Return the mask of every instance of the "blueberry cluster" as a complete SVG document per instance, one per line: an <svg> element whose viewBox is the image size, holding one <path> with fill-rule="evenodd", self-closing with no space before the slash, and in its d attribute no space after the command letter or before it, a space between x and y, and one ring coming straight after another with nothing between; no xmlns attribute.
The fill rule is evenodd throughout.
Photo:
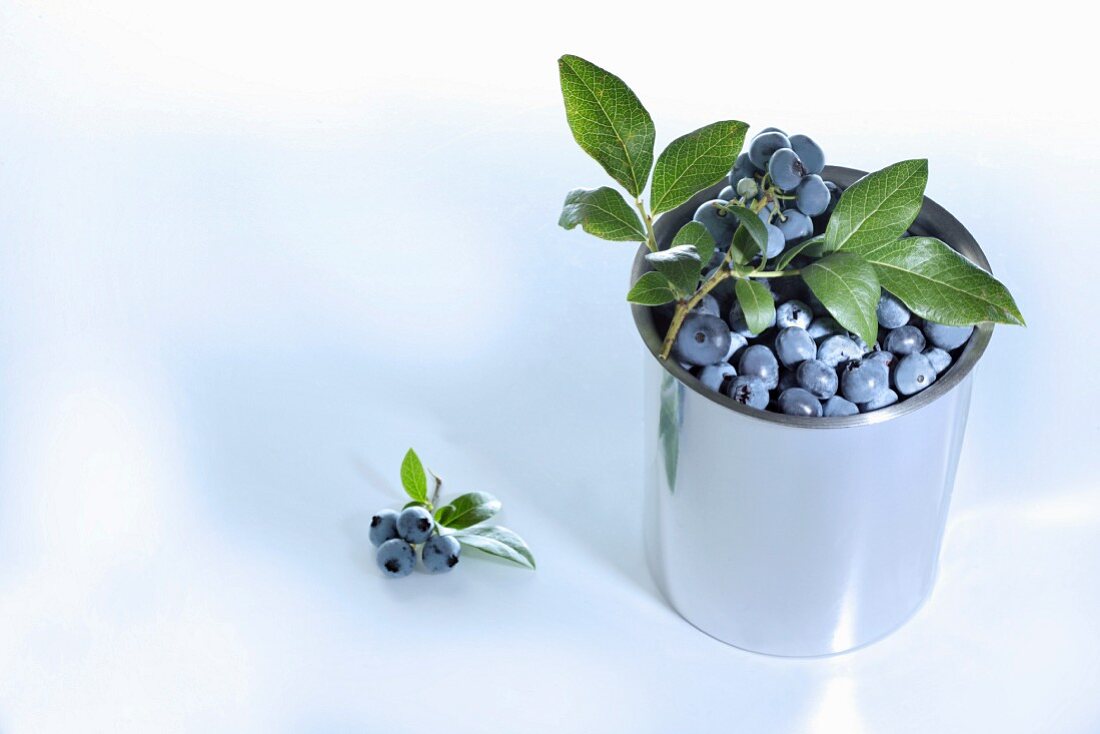
<svg viewBox="0 0 1100 734"><path fill-rule="evenodd" d="M672 354L706 386L750 407L803 416L845 416L885 407L928 388L949 366L973 333L973 327L953 327L919 319L896 298L884 291L876 309L880 326L878 343L870 346L836 322L806 288L784 278L784 292L771 291L777 303L774 323L756 337L748 330L740 305L735 302L725 309L718 299L709 296L684 320Z"/></svg>
<svg viewBox="0 0 1100 734"><path fill-rule="evenodd" d="M369 534L370 541L377 549L377 564L386 576L394 578L404 577L411 573L415 565L416 557L415 546L420 546L420 557L424 568L430 573L442 573L450 571L459 561L462 546L453 536L440 534L431 514L422 506L410 506L399 512L392 510L384 510L372 517Z"/></svg>
<svg viewBox="0 0 1100 734"><path fill-rule="evenodd" d="M738 156L730 172L727 185L719 194L718 198L702 203L693 218L704 225L713 237L718 247L715 258L728 248L738 224L738 220L723 208L729 201L753 208L764 223L768 234L766 258L777 257L788 244L794 244L814 235L814 224L811 218L829 213L835 205L840 193L836 185L821 178L826 163L823 150L807 135L788 135L776 128L766 128L751 140L748 149Z"/></svg>

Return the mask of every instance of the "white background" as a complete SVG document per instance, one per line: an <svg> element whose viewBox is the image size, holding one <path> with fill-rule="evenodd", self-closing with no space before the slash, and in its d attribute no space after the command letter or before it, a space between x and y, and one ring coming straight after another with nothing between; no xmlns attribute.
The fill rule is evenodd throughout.
<svg viewBox="0 0 1100 734"><path fill-rule="evenodd" d="M556 2L551 4L194 3L0 3L0 732L681 732L713 727L744 732L1096 732L1100 726L1100 509L1096 263L1100 150L1095 41L1079 10L1055 1L1025 10L964 3L625 5ZM664 604L645 571L640 542L641 351L623 300L632 248L556 228L558 208L569 187L604 184L604 173L572 143L560 105L555 60L563 51L582 55L624 76L650 108L662 143L694 127L726 117L813 134L833 162L870 170L910 156L930 158L930 194L968 225L1019 302L1030 327L998 329L980 368L938 584L931 602L902 631L862 652L810 662L743 653L696 632ZM505 499L504 521L529 539L541 566L534 574L471 556L452 575L385 581L374 566L364 528L374 510L399 503L396 466L410 444L459 491L485 489Z"/></svg>

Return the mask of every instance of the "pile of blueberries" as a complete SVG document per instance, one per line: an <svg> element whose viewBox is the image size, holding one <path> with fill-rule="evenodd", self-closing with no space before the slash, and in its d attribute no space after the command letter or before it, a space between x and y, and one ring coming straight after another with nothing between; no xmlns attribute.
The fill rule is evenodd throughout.
<svg viewBox="0 0 1100 734"><path fill-rule="evenodd" d="M452 536L439 534L431 514L421 506L410 506L399 512L387 508L372 517L369 534L370 541L377 549L377 564L386 576L396 578L408 576L414 568L417 556L415 546L420 545L420 556L423 567L430 573L447 573L458 563L461 551L461 544Z"/></svg>
<svg viewBox="0 0 1100 734"><path fill-rule="evenodd" d="M672 356L709 388L753 408L803 416L848 416L889 406L930 386L950 366L973 332L973 327L954 327L921 320L894 296L884 290L878 304L879 340L871 346L835 321L799 278L760 279L770 290L777 305L774 322L755 337L748 328L742 309L730 294L708 295L684 320L673 347ZM775 128L766 128L751 141L749 148L736 159L726 186L716 199L701 204L693 217L707 228L717 243L716 261L720 261L738 225L735 217L721 209L729 202L758 207L768 232L767 259L815 234L814 218L831 213L841 193L835 184L820 178L826 162L821 148L806 135L789 136ZM783 202L794 203L790 208L780 208Z"/></svg>

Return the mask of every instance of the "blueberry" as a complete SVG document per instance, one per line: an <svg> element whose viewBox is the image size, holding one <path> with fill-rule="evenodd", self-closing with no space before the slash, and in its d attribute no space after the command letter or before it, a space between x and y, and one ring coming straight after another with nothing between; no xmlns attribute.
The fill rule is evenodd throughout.
<svg viewBox="0 0 1100 734"><path fill-rule="evenodd" d="M820 399L830 398L835 394L838 388L838 377L836 371L818 359L810 359L801 363L797 369L797 379L798 385Z"/></svg>
<svg viewBox="0 0 1100 734"><path fill-rule="evenodd" d="M735 187L739 181L745 178L751 178L759 169L751 161L747 152L742 152L737 157L731 169L728 179L730 185Z"/></svg>
<svg viewBox="0 0 1100 734"><path fill-rule="evenodd" d="M867 344L858 334L849 333L848 335L857 345L864 355L872 351L872 347ZM874 348L877 349L878 345L876 344Z"/></svg>
<svg viewBox="0 0 1100 734"><path fill-rule="evenodd" d="M808 329L813 321L813 313L810 307L801 301L792 299L778 306L776 313L776 326L780 328L793 327Z"/></svg>
<svg viewBox="0 0 1100 734"><path fill-rule="evenodd" d="M750 337L755 336L749 329L739 302L735 302L731 309L729 316L729 326L733 333L746 337ZM769 328L775 325L775 321L773 320L764 328Z"/></svg>
<svg viewBox="0 0 1100 734"><path fill-rule="evenodd" d="M770 349L766 345L756 344L745 349L740 358L738 366L738 374L744 377L754 377L759 379L769 391L778 385L779 368L778 361Z"/></svg>
<svg viewBox="0 0 1100 734"><path fill-rule="evenodd" d="M840 385L843 396L848 400L854 403L866 403L874 400L889 388L889 371L885 364L877 361L856 360L848 363L840 376Z"/></svg>
<svg viewBox="0 0 1100 734"><path fill-rule="evenodd" d="M733 377L737 376L737 372L733 365L727 362L723 362L718 364L710 365L701 368L698 374L698 379L709 389L716 392L721 392L721 388L727 378Z"/></svg>
<svg viewBox="0 0 1100 734"><path fill-rule="evenodd" d="M736 190L731 186L726 185L719 193L717 197L720 200L728 202L736 200L738 197Z"/></svg>
<svg viewBox="0 0 1100 734"><path fill-rule="evenodd" d="M721 361L729 350L731 337L729 328L724 320L717 316L692 310L684 319L674 342L672 354L679 361L698 366L715 364Z"/></svg>
<svg viewBox="0 0 1100 734"><path fill-rule="evenodd" d="M399 537L412 544L422 543L430 537L434 524L431 514L424 507L414 506L403 510L398 517L396 525Z"/></svg>
<svg viewBox="0 0 1100 734"><path fill-rule="evenodd" d="M709 294L705 294L694 310L703 313L710 314L716 316L720 316L720 307L716 298Z"/></svg>
<svg viewBox="0 0 1100 734"><path fill-rule="evenodd" d="M783 391L779 397L778 404L781 411L786 414L816 417L822 416L823 409L819 399L804 389L797 386Z"/></svg>
<svg viewBox="0 0 1100 734"><path fill-rule="evenodd" d="M824 182L818 174L811 174L804 177L795 192L795 205L802 212L808 216L816 216L824 213L828 208L830 201L830 193Z"/></svg>
<svg viewBox="0 0 1100 734"><path fill-rule="evenodd" d="M426 541L421 550L421 560L427 572L435 574L448 572L458 563L461 552L461 544L451 535L436 535Z"/></svg>
<svg viewBox="0 0 1100 734"><path fill-rule="evenodd" d="M767 240L765 258L772 258L777 256L783 251L786 241L782 231L774 225L769 223L765 223L765 229L767 233Z"/></svg>
<svg viewBox="0 0 1100 734"><path fill-rule="evenodd" d="M949 351L958 348L967 342L974 330L974 326L963 327L949 326L927 321L924 325L924 333L933 346Z"/></svg>
<svg viewBox="0 0 1100 734"><path fill-rule="evenodd" d="M807 360L814 359L817 349L816 344L805 329L796 326L792 326L781 329L775 337L775 348L776 354L784 366L791 367Z"/></svg>
<svg viewBox="0 0 1100 734"><path fill-rule="evenodd" d="M800 211L793 208L789 208L782 211L782 215L777 225L784 235L785 240L789 242L813 235L813 225L812 220Z"/></svg>
<svg viewBox="0 0 1100 734"><path fill-rule="evenodd" d="M883 408L898 402L899 397L894 390L887 389L877 398L867 403L861 404L859 408L861 412L867 412Z"/></svg>
<svg viewBox="0 0 1100 734"><path fill-rule="evenodd" d="M823 405L823 415L826 417L838 417L855 415L859 413L859 409L856 405L845 399L839 396L833 396L825 401Z"/></svg>
<svg viewBox="0 0 1100 734"><path fill-rule="evenodd" d="M395 538L382 543L377 552L376 561L379 567L387 577L398 578L409 575L413 570L415 563L415 551L409 543L399 538Z"/></svg>
<svg viewBox="0 0 1100 734"><path fill-rule="evenodd" d="M773 153L768 162L768 174L772 181L783 191L794 191L799 185L807 172L797 154L789 148L780 148Z"/></svg>
<svg viewBox="0 0 1100 734"><path fill-rule="evenodd" d="M789 137L791 147L798 155L807 171L812 174L819 174L823 171L825 164L825 157L823 151L818 144L806 135L798 134Z"/></svg>
<svg viewBox="0 0 1100 734"><path fill-rule="evenodd" d="M879 325L886 329L896 329L908 323L911 315L906 306L892 294L883 291L876 309Z"/></svg>
<svg viewBox="0 0 1100 734"><path fill-rule="evenodd" d="M863 351L856 342L846 335L832 335L822 341L818 348L817 359L834 368L842 362L858 359L862 356Z"/></svg>
<svg viewBox="0 0 1100 734"><path fill-rule="evenodd" d="M928 358L921 353L913 353L905 356L900 359L894 371L894 385L898 392L906 396L914 394L928 387L936 380L937 372Z"/></svg>
<svg viewBox="0 0 1100 734"><path fill-rule="evenodd" d="M813 319L807 329L813 339L817 340L834 335L843 335L847 337L848 333L832 316L821 316Z"/></svg>
<svg viewBox="0 0 1100 734"><path fill-rule="evenodd" d="M790 148L790 141L784 134L776 130L772 131L762 132L754 137L750 143L748 153L749 159L754 166L762 171L767 169L769 160L777 150Z"/></svg>
<svg viewBox="0 0 1100 734"><path fill-rule="evenodd" d="M770 224L775 215L776 209L775 204L768 203L758 211L758 217L766 224Z"/></svg>
<svg viewBox="0 0 1100 734"><path fill-rule="evenodd" d="M727 391L728 396L735 401L744 405L762 410L766 409L770 400L769 390L761 380L755 377L737 376L730 384Z"/></svg>
<svg viewBox="0 0 1100 734"><path fill-rule="evenodd" d="M883 343L884 349L901 357L910 354L921 352L926 347L925 337L917 327L908 324L889 331Z"/></svg>
<svg viewBox="0 0 1100 734"><path fill-rule="evenodd" d="M752 199L756 197L759 192L759 188L757 183L753 177L746 177L737 182L735 190L738 195L747 199Z"/></svg>
<svg viewBox="0 0 1100 734"><path fill-rule="evenodd" d="M781 392L789 388L795 387L799 387L796 372L785 368L781 370L777 386L777 390Z"/></svg>
<svg viewBox="0 0 1100 734"><path fill-rule="evenodd" d="M877 361L883 364L888 368L892 367L896 364L897 358L892 352L881 350L875 350L863 357L863 361Z"/></svg>
<svg viewBox="0 0 1100 734"><path fill-rule="evenodd" d="M952 363L952 357L950 353L943 349L936 347L927 347L922 353L928 360L938 374L942 374Z"/></svg>
<svg viewBox="0 0 1100 734"><path fill-rule="evenodd" d="M396 511L387 509L380 512L372 517L370 525L369 536L370 541L376 548L386 541L398 537L396 526L398 514Z"/></svg>
<svg viewBox="0 0 1100 734"><path fill-rule="evenodd" d="M718 199L714 199L705 202L699 206L694 215L694 220L703 224L715 241L718 247L724 248L729 245L737 225L736 217L720 208L729 203Z"/></svg>
<svg viewBox="0 0 1100 734"><path fill-rule="evenodd" d="M730 346L725 356L722 361L728 362L743 348L747 345L747 338L741 334L731 332L731 337Z"/></svg>

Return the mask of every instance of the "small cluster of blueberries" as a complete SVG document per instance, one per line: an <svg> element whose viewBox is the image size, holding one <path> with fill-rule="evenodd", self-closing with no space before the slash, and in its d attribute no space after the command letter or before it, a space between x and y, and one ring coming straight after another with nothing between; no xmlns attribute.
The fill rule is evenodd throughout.
<svg viewBox="0 0 1100 734"><path fill-rule="evenodd" d="M430 573L442 573L450 571L459 561L462 545L452 536L439 534L432 516L424 507L410 506L399 512L387 508L372 517L369 534L370 541L377 549L377 564L386 576L395 578L407 576L414 570L417 554L414 546L420 545L420 556L423 567Z"/></svg>
<svg viewBox="0 0 1100 734"><path fill-rule="evenodd" d="M766 258L777 257L788 244L793 244L813 235L815 226L811 218L828 213L839 199L840 191L834 183L823 179L821 175L825 166L825 155L820 146L806 135L787 135L777 128L765 128L751 140L748 149L737 157L729 175L728 184L715 199L702 203L695 212L694 219L704 225L713 237L720 251L727 250L739 221L725 209L729 202L737 202L745 206L759 205L758 217L764 222L767 233ZM791 205L781 209L777 203L787 202ZM782 199L768 195L782 193Z"/></svg>
<svg viewBox="0 0 1100 734"><path fill-rule="evenodd" d="M884 290L877 306L879 342L871 346L842 327L803 284L795 278L761 280L777 303L774 322L755 337L748 327L740 303L723 303L709 294L684 321L673 346L672 356L697 376L709 389L724 393L742 405L794 415L831 417L853 415L889 406L928 387L945 371L971 336L974 327L947 326L919 319L898 299ZM788 135L778 128L765 128L752 139L747 150L738 156L730 172L727 185L715 199L702 203L693 218L705 226L717 243L714 267L731 243L739 221L724 208L730 201L757 208L768 233L766 258L776 257L786 248L814 235L814 218L831 213L841 194L835 183L821 179L826 161L822 150L808 135ZM785 209L777 205L785 201L793 204Z"/></svg>
<svg viewBox="0 0 1100 734"><path fill-rule="evenodd" d="M685 318L673 350L673 356L706 386L752 408L805 416L846 416L886 407L927 388L951 365L954 357L970 338L974 328L947 326L916 318L896 297L884 291L877 307L879 342L869 346L857 335L851 334L830 316L810 294L780 302L776 309L774 324L754 338L746 324L740 305L733 303L726 321L718 300L709 295Z"/></svg>

